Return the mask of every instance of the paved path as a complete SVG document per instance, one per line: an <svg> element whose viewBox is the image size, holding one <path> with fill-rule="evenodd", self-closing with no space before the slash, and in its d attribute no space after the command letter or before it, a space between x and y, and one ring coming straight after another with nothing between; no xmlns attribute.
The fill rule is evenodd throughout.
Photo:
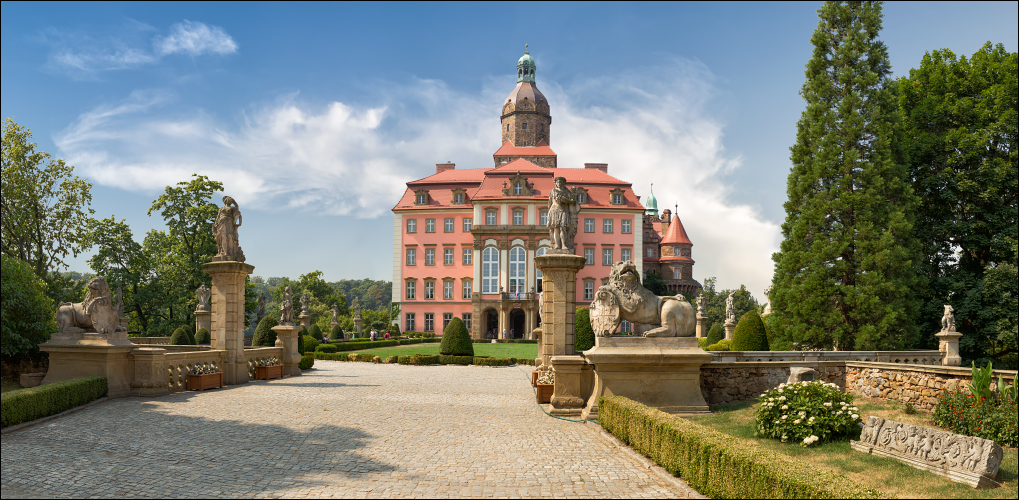
<svg viewBox="0 0 1019 500"><path fill-rule="evenodd" d="M315 368L302 376L198 393L180 393L152 399L128 398L113 400L41 424L2 435L0 486L3 498L22 497L368 497L613 497L654 498L699 496L678 480L662 477L628 450L621 450L590 426L547 417L534 402L528 367L410 366L317 361Z"/></svg>

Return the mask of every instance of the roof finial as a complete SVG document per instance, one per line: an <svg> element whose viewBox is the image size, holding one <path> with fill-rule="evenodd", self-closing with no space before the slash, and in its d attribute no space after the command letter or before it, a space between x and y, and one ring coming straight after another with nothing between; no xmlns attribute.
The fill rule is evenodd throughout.
<svg viewBox="0 0 1019 500"><path fill-rule="evenodd" d="M525 43L525 53L528 53L528 44Z"/></svg>

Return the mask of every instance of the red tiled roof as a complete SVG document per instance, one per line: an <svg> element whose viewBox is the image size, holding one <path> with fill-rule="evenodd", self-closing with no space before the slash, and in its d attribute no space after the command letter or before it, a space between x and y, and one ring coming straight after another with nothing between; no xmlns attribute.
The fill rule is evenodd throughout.
<svg viewBox="0 0 1019 500"><path fill-rule="evenodd" d="M408 186L419 184L426 184L473 183L480 183L484 178L485 172L490 169L478 168L472 169L452 169L431 175L424 178L408 182Z"/></svg>
<svg viewBox="0 0 1019 500"><path fill-rule="evenodd" d="M556 154L544 140L540 141L537 146L514 146L511 141L507 140L503 144L498 151L497 150L492 156L556 156Z"/></svg>
<svg viewBox="0 0 1019 500"><path fill-rule="evenodd" d="M495 168L487 170L485 174L514 174L519 171L520 173L552 175L554 169L544 168L522 158L519 158Z"/></svg>
<svg viewBox="0 0 1019 500"><path fill-rule="evenodd" d="M673 216L666 234L660 244L686 244L693 245L690 240L680 219L677 215L673 215Z"/></svg>

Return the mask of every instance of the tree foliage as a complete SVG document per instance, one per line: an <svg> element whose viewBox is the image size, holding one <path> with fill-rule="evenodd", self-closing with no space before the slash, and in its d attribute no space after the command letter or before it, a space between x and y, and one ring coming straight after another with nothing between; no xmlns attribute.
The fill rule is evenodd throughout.
<svg viewBox="0 0 1019 500"><path fill-rule="evenodd" d="M38 344L46 341L50 333L56 329L53 302L45 295L45 284L27 263L4 254L0 254L2 266L0 285L2 292L0 308L0 355L8 359L28 359L39 355Z"/></svg>
<svg viewBox="0 0 1019 500"><path fill-rule="evenodd" d="M920 253L912 232L912 216L918 201L909 186L907 173L896 145L900 143L896 93L885 44L877 39L882 23L880 2L827 2L818 10L820 21L811 38L814 48L801 92L807 104L797 125L797 143L790 148L792 165L787 184L786 219L782 226L783 240L780 251L773 255L776 266L773 282L772 310L786 326L784 332L800 345L838 349L891 349L912 347L917 340L916 320L919 304L914 292L920 285L913 268Z"/></svg>
<svg viewBox="0 0 1019 500"><path fill-rule="evenodd" d="M655 271L649 271L646 277L643 281L642 285L647 289L656 295L661 296L671 296L676 294L668 290L667 291L667 286L665 281L659 273Z"/></svg>
<svg viewBox="0 0 1019 500"><path fill-rule="evenodd" d="M920 323L925 331L937 332L944 304L953 304L962 341L963 354L968 358L994 357L996 366L1016 367L1015 306L1015 293L1001 288L1011 276L1013 291L1016 271L1017 195L1019 188L1019 147L1017 140L1019 96L1017 53L1008 53L1001 44L994 46L989 42L968 59L945 49L926 53L919 67L910 70L909 76L898 79L909 170L913 188L922 201L916 219L916 233L924 252L918 268L929 284L921 290L924 303Z"/></svg>
<svg viewBox="0 0 1019 500"><path fill-rule="evenodd" d="M756 311L760 305L743 284L737 289L726 289L719 291L715 291L716 277L704 279L703 289L699 293L705 297L705 313L707 317L707 325L722 324L725 320L725 303L729 293L735 291L734 300L734 308L735 316L739 318L749 311ZM691 300L690 304L696 304L696 300Z"/></svg>
<svg viewBox="0 0 1019 500"><path fill-rule="evenodd" d="M594 333L590 320L590 310L586 307L577 307L575 311L575 323L574 348L576 353L586 351L594 347L595 343Z"/></svg>

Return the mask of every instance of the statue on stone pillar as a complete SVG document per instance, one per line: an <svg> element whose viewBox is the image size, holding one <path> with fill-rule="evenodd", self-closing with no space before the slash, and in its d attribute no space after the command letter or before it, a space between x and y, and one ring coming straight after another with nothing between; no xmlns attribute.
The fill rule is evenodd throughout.
<svg viewBox="0 0 1019 500"><path fill-rule="evenodd" d="M701 315L701 316L705 315L706 300L703 294L699 294L696 299L697 307L697 315Z"/></svg>
<svg viewBox="0 0 1019 500"><path fill-rule="evenodd" d="M115 307L117 311L118 318L124 318L124 307L123 300L122 285L118 284L118 288L116 294L115 303Z"/></svg>
<svg viewBox="0 0 1019 500"><path fill-rule="evenodd" d="M300 299L301 309L301 316L308 315L308 311L310 299L310 297L306 290L304 291Z"/></svg>
<svg viewBox="0 0 1019 500"><path fill-rule="evenodd" d="M213 225L213 234L219 251L213 260L244 262L245 258L238 241L238 228L242 223L242 217L237 202L230 196L223 196L224 206L220 207Z"/></svg>
<svg viewBox="0 0 1019 500"><path fill-rule="evenodd" d="M956 331L955 327L954 308L950 305L946 304L944 307L944 314L941 320L942 328L942 332L952 332Z"/></svg>
<svg viewBox="0 0 1019 500"><path fill-rule="evenodd" d="M772 286L768 286L764 291L764 293L766 300L766 306L763 315L769 315L772 311L771 309L770 294L772 290Z"/></svg>
<svg viewBox="0 0 1019 500"><path fill-rule="evenodd" d="M574 239L576 232L577 221L576 216L580 209L573 194L565 187L566 179L561 176L555 178L555 186L549 194L549 207L547 217L547 221L551 242L551 253L573 253Z"/></svg>
<svg viewBox="0 0 1019 500"><path fill-rule="evenodd" d="M210 311L209 303L211 295L211 291L203 283L195 292L198 303L195 311Z"/></svg>
<svg viewBox="0 0 1019 500"><path fill-rule="evenodd" d="M355 311L355 318L360 319L361 315L362 307L358 298L356 297L355 296L352 302L352 307Z"/></svg>
<svg viewBox="0 0 1019 500"><path fill-rule="evenodd" d="M280 306L281 316L279 325L294 326L293 316L292 291L292 287L286 286Z"/></svg>
<svg viewBox="0 0 1019 500"><path fill-rule="evenodd" d="M261 321L262 318L266 316L266 312L267 298L263 290L259 295L257 302L258 306L256 316L257 317L256 324Z"/></svg>
<svg viewBox="0 0 1019 500"><path fill-rule="evenodd" d="M339 313L338 304L333 303L332 308L332 318L331 323L338 323L338 319Z"/></svg>
<svg viewBox="0 0 1019 500"><path fill-rule="evenodd" d="M736 322L734 306L734 297L735 291L731 291L726 300L726 322L729 323L735 324Z"/></svg>

